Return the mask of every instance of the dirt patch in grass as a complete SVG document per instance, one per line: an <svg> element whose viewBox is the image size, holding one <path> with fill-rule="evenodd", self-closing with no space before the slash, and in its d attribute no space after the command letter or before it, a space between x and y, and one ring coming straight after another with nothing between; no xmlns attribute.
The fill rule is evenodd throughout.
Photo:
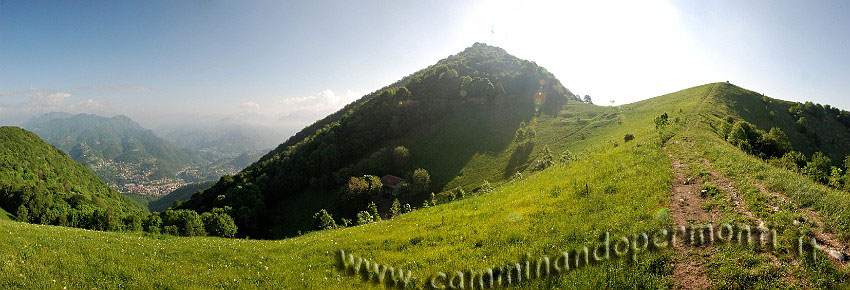
<svg viewBox="0 0 850 290"><path fill-rule="evenodd" d="M822 252L833 261L836 266L840 267L847 264L850 258L847 253L850 252L850 248L837 237L830 233L825 231L819 216L818 212L808 208L799 208L804 217L803 221L796 222L810 223L812 227L812 234L821 248ZM755 183L763 194L777 199L784 203L789 203L786 197L782 194L770 190L760 181L755 181Z"/></svg>
<svg viewBox="0 0 850 290"><path fill-rule="evenodd" d="M715 222L718 217L712 213L705 211L702 206L704 201L700 193L701 182L686 175L687 165L675 157L670 155L675 176L672 187L672 196L670 212L675 226L687 226ZM710 282L704 269L707 259L711 252L712 247L692 247L682 244L677 244L674 248L674 270L671 277L674 283L674 288L681 289L704 289L710 287Z"/></svg>

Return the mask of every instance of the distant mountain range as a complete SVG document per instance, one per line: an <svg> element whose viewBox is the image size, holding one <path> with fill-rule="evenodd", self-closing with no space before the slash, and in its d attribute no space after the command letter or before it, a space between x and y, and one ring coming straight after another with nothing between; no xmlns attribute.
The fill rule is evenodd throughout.
<svg viewBox="0 0 850 290"><path fill-rule="evenodd" d="M179 146L161 137L125 116L106 117L88 114L73 114L62 112L52 112L36 117L21 125L67 154L73 159L92 169L98 177L121 192L152 196L165 195L188 183L216 180L223 175L233 174L257 160L272 148L281 137L276 131L258 126L248 125L229 120L201 126L189 126L168 131L167 136Z"/></svg>
<svg viewBox="0 0 850 290"><path fill-rule="evenodd" d="M200 124L184 125L156 130L163 138L178 146L200 152L203 157L211 161L217 160L226 157L235 157L243 153L261 151L268 152L284 139L284 135L272 128L240 122L235 120L223 119L215 122Z"/></svg>
<svg viewBox="0 0 850 290"><path fill-rule="evenodd" d="M128 117L120 115L109 118L96 115L86 114L49 113L35 118L23 124L23 127L31 131L49 143L66 152L72 158L92 168L101 179L113 184L139 183L145 181L174 177L178 172L188 167L199 165L205 161L190 151L176 146L156 136L153 132L142 127Z"/></svg>

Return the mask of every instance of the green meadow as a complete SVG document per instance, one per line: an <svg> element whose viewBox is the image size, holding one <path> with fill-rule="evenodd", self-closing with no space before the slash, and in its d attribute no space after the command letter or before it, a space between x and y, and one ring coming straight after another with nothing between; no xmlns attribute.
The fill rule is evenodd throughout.
<svg viewBox="0 0 850 290"><path fill-rule="evenodd" d="M722 222L749 223L760 220L782 231L783 248L774 252L738 245L717 245L685 258L700 260L710 285L719 288L847 288L848 268L822 260L809 260L792 255L790 242L801 233L813 230L811 225L793 223L804 207L820 213L825 231L833 233L846 243L850 222L849 206L836 200L848 200L849 192L832 189L746 154L719 137L712 126L729 115L746 118L725 105L732 85L713 83L622 106L604 107L568 101L559 115L510 120L493 126L509 126L510 135L496 128L439 132L446 143L438 148L416 147L417 139L395 140L426 156L472 155L462 164L437 162L446 168L432 168L434 180L446 189L461 187L470 193L453 201L440 197L442 203L375 223L339 229L317 231L281 240L249 240L105 232L13 222L0 218L0 288L280 288L349 289L385 287L340 270L339 250L382 264L411 271L417 285L424 286L435 273L486 269L520 261L526 257L556 256L565 251L598 245L600 236L609 231L612 239L674 226L669 214L674 183L673 158L688 165L687 176L702 183L712 183L712 172L729 178L732 189L719 188L707 198L702 208L717 214ZM519 288L670 288L676 286L675 263L681 255L672 248L642 252L635 259L614 259L519 283ZM532 149L522 149L512 134L522 121L536 130ZM477 142L474 149L454 140L472 140L493 131L502 143L489 151ZM544 154L547 147L557 162L539 171L530 166ZM759 191L758 183L788 198L780 201ZM653 120L666 112L670 124L659 128ZM485 179L497 186L490 192L476 190ZM463 122L463 116L456 116L445 122ZM625 142L624 135L632 134L635 139Z"/></svg>

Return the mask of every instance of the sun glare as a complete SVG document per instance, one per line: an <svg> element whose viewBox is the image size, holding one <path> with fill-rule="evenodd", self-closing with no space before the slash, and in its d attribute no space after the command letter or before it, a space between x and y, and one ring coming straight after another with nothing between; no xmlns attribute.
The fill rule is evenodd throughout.
<svg viewBox="0 0 850 290"><path fill-rule="evenodd" d="M663 1L541 1L524 2L520 4L509 1L481 1L470 11L465 24L459 29L458 38L489 43L506 49L522 58L533 59L561 77L575 93L592 92L605 102L614 99L619 103L638 100L663 93L677 88L690 86L719 77L709 59L683 24L682 15L674 5ZM657 82L648 83L637 75L650 75L659 76ZM611 83L614 79L619 80L616 86Z"/></svg>

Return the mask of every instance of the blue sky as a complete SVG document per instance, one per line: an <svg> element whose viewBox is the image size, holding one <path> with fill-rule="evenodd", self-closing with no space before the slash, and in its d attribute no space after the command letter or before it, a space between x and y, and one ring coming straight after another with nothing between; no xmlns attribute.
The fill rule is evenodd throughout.
<svg viewBox="0 0 850 290"><path fill-rule="evenodd" d="M600 104L632 102L708 82L729 81L776 98L799 101L809 100L850 110L850 24L848 3L840 1L628 1L607 2L539 1L200 1L38 1L4 0L0 8L0 124L17 124L46 111L92 112L105 115L125 114L151 127L232 116L294 130L337 109L350 101L459 51L477 41L497 45L522 58L532 60L552 71L567 87L579 94L590 94Z"/></svg>

